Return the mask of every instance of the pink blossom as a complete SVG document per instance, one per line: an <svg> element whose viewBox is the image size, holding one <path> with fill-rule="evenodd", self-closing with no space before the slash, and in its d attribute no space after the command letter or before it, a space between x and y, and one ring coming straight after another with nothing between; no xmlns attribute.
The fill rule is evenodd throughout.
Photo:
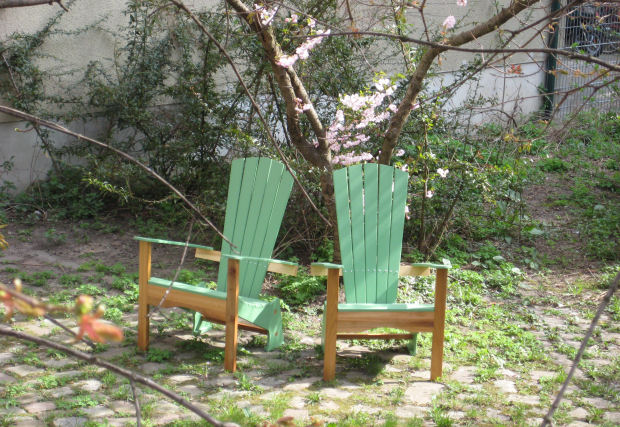
<svg viewBox="0 0 620 427"><path fill-rule="evenodd" d="M404 164L400 169L405 172L408 172L409 171L409 167L408 164Z"/></svg>
<svg viewBox="0 0 620 427"><path fill-rule="evenodd" d="M308 18L307 23L308 21L308 26L311 28L315 28L316 24L316 21L313 19L312 18Z"/></svg>
<svg viewBox="0 0 620 427"><path fill-rule="evenodd" d="M395 156L400 157L404 155L405 154L405 150L401 149L399 149L395 154Z"/></svg>
<svg viewBox="0 0 620 427"><path fill-rule="evenodd" d="M459 6L463 7L467 5L467 0L458 0L456 1L457 5L458 6Z"/></svg>
<svg viewBox="0 0 620 427"><path fill-rule="evenodd" d="M411 108L412 111L418 109L420 106L420 104L418 103L414 103Z"/></svg>
<svg viewBox="0 0 620 427"><path fill-rule="evenodd" d="M432 190L428 190L425 195L426 198L432 198L434 194Z"/></svg>
<svg viewBox="0 0 620 427"><path fill-rule="evenodd" d="M439 168L438 167L437 172L441 178L445 178L448 175L449 171L450 170L446 169Z"/></svg>
<svg viewBox="0 0 620 427"><path fill-rule="evenodd" d="M410 211L408 206L405 206L405 216L408 221L410 218Z"/></svg>
<svg viewBox="0 0 620 427"><path fill-rule="evenodd" d="M280 56L276 62L276 64L284 68L288 68L292 66L298 59L298 55L295 54L290 56L284 55Z"/></svg>
<svg viewBox="0 0 620 427"><path fill-rule="evenodd" d="M259 4L254 4L254 9L258 14L262 25L266 26L270 25L270 24L274 17L278 9L271 9L263 5Z"/></svg>
<svg viewBox="0 0 620 427"><path fill-rule="evenodd" d="M288 23L297 23L298 21L298 15L296 14L292 14L291 17L287 18L285 18L285 22Z"/></svg>
<svg viewBox="0 0 620 427"><path fill-rule="evenodd" d="M395 104L390 104L387 108L394 113L397 112L397 108Z"/></svg>
<svg viewBox="0 0 620 427"><path fill-rule="evenodd" d="M442 25L447 30L451 29L455 26L456 22L456 20L454 16L450 15L444 21Z"/></svg>

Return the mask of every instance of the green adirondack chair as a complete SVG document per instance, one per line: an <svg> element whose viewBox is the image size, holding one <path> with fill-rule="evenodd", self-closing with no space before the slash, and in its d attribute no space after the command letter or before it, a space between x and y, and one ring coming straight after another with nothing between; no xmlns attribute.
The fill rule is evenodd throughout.
<svg viewBox="0 0 620 427"><path fill-rule="evenodd" d="M236 366L237 330L242 329L260 332L268 336L266 349L270 351L280 346L283 341L282 323L279 300L265 301L258 298L267 271L296 275L298 266L294 263L270 259L292 187L293 178L281 163L265 158L249 158L232 161L225 219L224 234L235 247L224 241L220 252L210 247L192 244L187 245L196 249L195 257L220 262L216 291L201 287L151 276L151 255L153 242L185 246L185 243L148 238L136 237L139 242L139 293L138 348L146 351L149 344L149 306L176 307L186 308L197 312L193 329L197 333L209 328L208 321L226 325L225 369L234 373Z"/></svg>
<svg viewBox="0 0 620 427"><path fill-rule="evenodd" d="M400 338L411 339L414 346L418 332L432 332L431 381L442 375L443 346L448 266L440 264L400 264L408 179L407 173L389 166L373 164L353 166L335 171L333 175L340 247L342 264L314 263L311 267L311 275L328 275L326 308L324 314L324 378L327 382L335 377L336 339L391 339ZM416 276L429 275L431 269L436 269L435 304L418 304L396 303L399 276ZM401 329L408 332L404 334L374 334L362 333L378 327ZM344 282L345 303L338 303L340 275Z"/></svg>

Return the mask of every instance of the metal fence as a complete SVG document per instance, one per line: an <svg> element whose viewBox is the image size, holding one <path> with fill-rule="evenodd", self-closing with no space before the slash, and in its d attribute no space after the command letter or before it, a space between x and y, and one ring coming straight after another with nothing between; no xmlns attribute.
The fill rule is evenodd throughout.
<svg viewBox="0 0 620 427"><path fill-rule="evenodd" d="M547 63L547 68L552 71L554 77L546 80L547 93L554 95L548 98L549 104L548 109L552 111L554 119L561 119L582 108L603 111L620 111L620 73L614 72L602 77L600 76L601 67L582 61L559 56ZM558 31L551 47L574 51L595 57L612 64L620 64L620 1L611 2L591 2L569 9L558 21Z"/></svg>

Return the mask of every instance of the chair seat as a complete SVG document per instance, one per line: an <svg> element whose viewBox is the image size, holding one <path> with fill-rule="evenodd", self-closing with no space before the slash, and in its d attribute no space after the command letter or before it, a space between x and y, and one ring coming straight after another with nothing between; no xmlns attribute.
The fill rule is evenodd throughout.
<svg viewBox="0 0 620 427"><path fill-rule="evenodd" d="M338 306L338 311L345 312L430 312L434 311L434 304L429 304L396 303L388 304L371 304L357 303L353 304L349 303L340 303Z"/></svg>
<svg viewBox="0 0 620 427"><path fill-rule="evenodd" d="M224 292L195 285L188 284L181 282L174 282L172 288L172 289L192 293L199 295L215 298L222 300L226 300L226 292ZM245 306L250 306L258 308L262 308L268 305L270 302L249 297L239 296L239 302ZM170 280L155 277L151 277L148 282L149 284L161 287L168 288L170 285Z"/></svg>

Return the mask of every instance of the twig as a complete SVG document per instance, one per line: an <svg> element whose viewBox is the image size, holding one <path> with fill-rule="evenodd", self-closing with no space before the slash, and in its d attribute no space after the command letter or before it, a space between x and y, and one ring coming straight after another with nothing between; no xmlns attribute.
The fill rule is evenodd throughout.
<svg viewBox="0 0 620 427"><path fill-rule="evenodd" d="M147 316L149 318L156 312L160 310L162 305L169 294L180 272L185 260L189 246L188 247L191 237L194 221L190 223L189 229L181 259L172 280L171 281L160 301L159 304L150 311Z"/></svg>
<svg viewBox="0 0 620 427"><path fill-rule="evenodd" d="M613 295L618 288L620 281L620 272L619 272L610 286L603 300L600 304L596 313L582 341L581 345L565 381L548 412L543 419L541 427L551 425L554 412L557 410L570 381L572 378L585 351L588 342L604 310L610 302Z"/></svg>
<svg viewBox="0 0 620 427"><path fill-rule="evenodd" d="M140 405L136 390L135 383L133 379L130 379L130 386L132 390L132 393L134 401L134 405L136 413L136 415L137 427L141 427L141 412Z"/></svg>
<svg viewBox="0 0 620 427"><path fill-rule="evenodd" d="M77 334L72 330L61 323L57 320L45 313L44 318L67 332L77 338ZM89 346L93 349L95 349L96 345L89 339L85 336L81 338L82 343L83 342Z"/></svg>
<svg viewBox="0 0 620 427"><path fill-rule="evenodd" d="M150 379L141 375L91 355L72 348L43 338L32 336L28 334L8 328L4 326L0 326L0 335L12 337L22 340L27 341L46 347L58 350L73 357L104 368L129 380L146 386L162 394L193 412L208 422L215 426L230 427L238 425L231 423L224 423L218 420L194 405L176 393L167 389Z"/></svg>

